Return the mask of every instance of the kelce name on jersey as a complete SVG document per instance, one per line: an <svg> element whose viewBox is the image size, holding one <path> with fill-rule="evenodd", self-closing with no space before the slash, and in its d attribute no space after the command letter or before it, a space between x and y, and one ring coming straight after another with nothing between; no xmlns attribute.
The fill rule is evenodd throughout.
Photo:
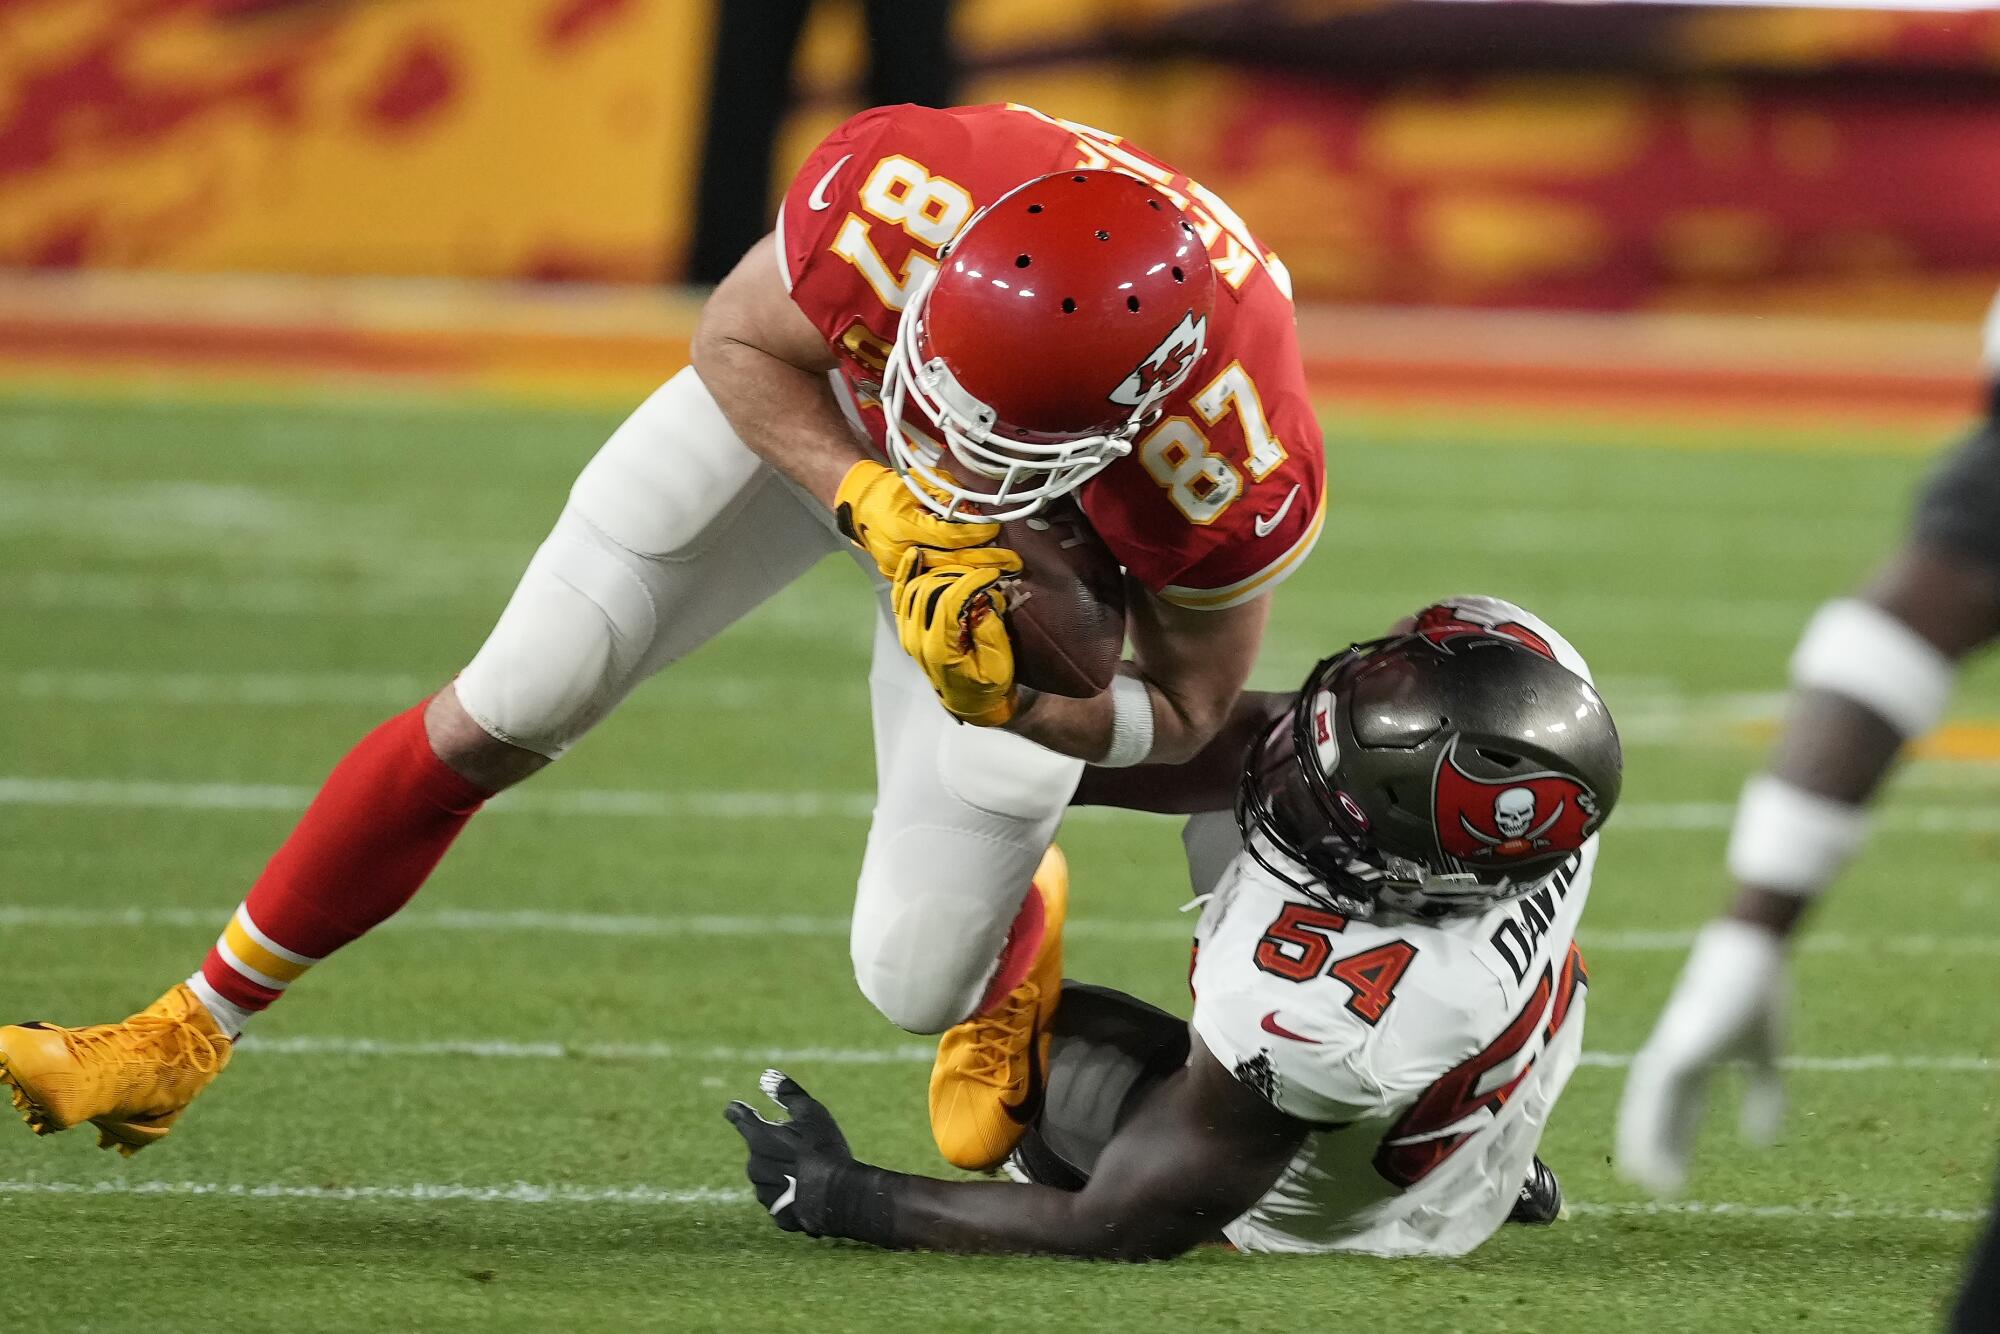
<svg viewBox="0 0 2000 1334"><path fill-rule="evenodd" d="M1490 943L1506 962L1518 983L1524 982L1541 943L1556 918L1558 902L1566 898L1580 863L1580 854L1564 862L1541 889L1518 900L1513 910L1491 934Z"/></svg>

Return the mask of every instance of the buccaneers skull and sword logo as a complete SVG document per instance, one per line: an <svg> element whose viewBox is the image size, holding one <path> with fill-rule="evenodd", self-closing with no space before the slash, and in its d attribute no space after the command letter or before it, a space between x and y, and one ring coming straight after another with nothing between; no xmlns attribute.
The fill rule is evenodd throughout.
<svg viewBox="0 0 2000 1334"><path fill-rule="evenodd" d="M1459 761L1455 736L1440 757L1434 783L1434 803L1439 851L1466 863L1490 863L1576 851L1595 830L1602 819L1599 802L1588 787L1568 775L1545 771L1488 780L1469 773Z"/></svg>

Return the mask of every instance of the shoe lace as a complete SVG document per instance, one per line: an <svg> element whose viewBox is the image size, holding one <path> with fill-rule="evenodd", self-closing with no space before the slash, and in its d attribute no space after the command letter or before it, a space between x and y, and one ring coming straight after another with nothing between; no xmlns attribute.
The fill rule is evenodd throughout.
<svg viewBox="0 0 2000 1334"><path fill-rule="evenodd" d="M970 1048L960 1073L966 1078L1004 1092L1021 1080L1017 1059L1022 1053L1023 1034L1032 1034L1032 1014L1039 995L1032 984L1026 984L1011 994L998 1011L968 1020Z"/></svg>
<svg viewBox="0 0 2000 1334"><path fill-rule="evenodd" d="M119 1025L101 1025L64 1031L65 1044L81 1059L93 1056L121 1060L148 1048L157 1049L168 1064L191 1068L200 1074L213 1074L224 1060L224 1046L191 1022L163 1015L140 1014Z"/></svg>

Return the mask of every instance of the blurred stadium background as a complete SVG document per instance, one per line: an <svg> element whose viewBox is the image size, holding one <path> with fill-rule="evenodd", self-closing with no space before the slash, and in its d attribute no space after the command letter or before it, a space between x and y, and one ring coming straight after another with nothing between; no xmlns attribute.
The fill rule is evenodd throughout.
<svg viewBox="0 0 2000 1334"><path fill-rule="evenodd" d="M764 223L792 164L871 89L972 101L1017 100L1126 134L1222 191L1287 261L1309 313L1309 349L1333 379L1396 386L1474 364L1629 358L1644 372L1818 372L1891 398L1955 400L1969 365L1963 333L2000 275L2000 15L1913 4L1844 8L1625 3L1219 3L1215 0L962 0L957 5L880 3L882 66L869 83L864 5L796 0L724 6L685 0L13 0L0 7L0 264L9 267L0 340L11 375L182 367L397 374L415 380L569 373L627 399L675 357L628 338L682 334L691 305L661 299L658 284L717 276ZM1530 348L1468 320L1391 321L1386 341L1346 309L1355 305L1620 312L1645 319L1547 322ZM295 284L300 277L526 280L532 289ZM1867 320L1956 323L1942 340L1866 327ZM1756 314L1751 331L1677 317ZM948 31L956 72L927 58ZM788 96L784 40L802 27Z"/></svg>
<svg viewBox="0 0 2000 1334"><path fill-rule="evenodd" d="M1286 588L1260 683L1288 683L1320 653L1438 595L1476 586L1537 608L1590 654L1631 743L1629 784L1589 917L1592 1050L1550 1137L1578 1218L1451 1266L1257 1265L1214 1255L1134 1274L863 1255L781 1239L737 1197L736 1147L714 1114L779 1050L847 1117L858 1146L899 1167L931 1166L921 1114L924 1057L853 994L841 921L867 808L866 596L824 569L658 687L465 842L399 928L313 973L171 1143L126 1166L77 1144L0 1133L0 1248L31 1276L9 1281L8 1328L249 1328L251 1306L291 1293L293 1328L717 1327L938 1328L942 1292L960 1329L1152 1323L1179 1302L1217 1329L1297 1322L1299 1305L1445 1329L1929 1328L1984 1202L1994 1131L2000 676L1976 670L1883 809L1883 833L1802 954L1797 1115L1778 1155L1751 1156L1718 1129L1694 1206L1654 1213L1604 1166L1620 1070L1664 996L1692 928L1718 904L1729 802L1773 727L1784 658L1810 611L1888 549L1922 465L1975 411L1979 316L2000 280L2000 15L1971 4L1516 3L1512 0L910 0L0 0L0 1016L107 1019L187 971L332 759L364 728L441 680L476 646L578 469L620 414L684 361L700 287L762 228L794 161L871 92L1029 105L1125 134L1217 189L1288 262L1327 433L1336 508L1312 568ZM1184 967L1178 845L1170 824L1100 816L1065 834L1080 876L1072 970L1175 1005ZM812 728L795 727L777 663L826 663ZM54 1271L144 1262L80 1289ZM970 1295L1005 1274L1006 1303Z"/></svg>

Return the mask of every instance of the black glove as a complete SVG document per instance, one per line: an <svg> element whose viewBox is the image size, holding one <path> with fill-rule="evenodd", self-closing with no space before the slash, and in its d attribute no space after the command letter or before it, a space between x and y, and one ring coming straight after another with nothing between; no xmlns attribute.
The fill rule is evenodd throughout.
<svg viewBox="0 0 2000 1334"><path fill-rule="evenodd" d="M831 1113L787 1075L774 1069L763 1072L759 1087L791 1117L787 1122L768 1121L741 1100L730 1102L724 1116L745 1140L749 1150L747 1173L758 1199L781 1229L816 1236L851 1234L835 1230L840 1205L859 1184L860 1169Z"/></svg>

